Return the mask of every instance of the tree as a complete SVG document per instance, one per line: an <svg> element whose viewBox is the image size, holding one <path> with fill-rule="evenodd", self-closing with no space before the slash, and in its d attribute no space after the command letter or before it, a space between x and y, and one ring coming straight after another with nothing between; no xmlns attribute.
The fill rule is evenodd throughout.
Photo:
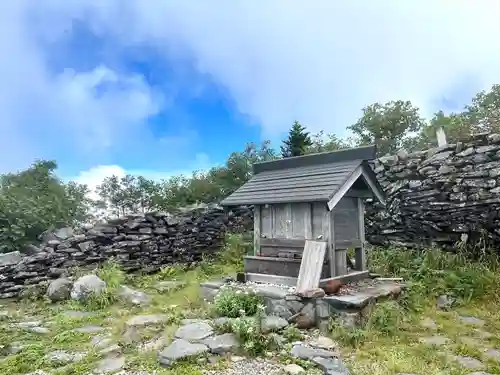
<svg viewBox="0 0 500 375"><path fill-rule="evenodd" d="M482 91L473 98L471 104L467 106L462 114L474 132L500 132L500 84L495 84L488 92Z"/></svg>
<svg viewBox="0 0 500 375"><path fill-rule="evenodd" d="M442 128L446 135L447 143L453 143L459 140L467 138L473 131L471 125L466 117L461 113L452 113L446 116L443 111L437 111L428 124L423 126L420 134L416 143L415 148L420 149L427 149L432 147L436 147L437 143L436 134L437 129Z"/></svg>
<svg viewBox="0 0 500 375"><path fill-rule="evenodd" d="M73 182L66 184L59 180L55 174L57 164L53 161L42 161L37 161L29 168L18 173L12 173L0 176L0 252L4 252L22 249L23 245L36 242L38 238L44 231L83 222L87 219L89 201L86 197L88 190L86 186L77 184Z"/></svg>
<svg viewBox="0 0 500 375"><path fill-rule="evenodd" d="M331 134L325 134L322 130L319 133L312 135L311 139L312 139L311 146L308 148L306 153L314 153L335 151L340 150L346 148L352 147L351 140L347 139L347 140L339 138L335 135Z"/></svg>
<svg viewBox="0 0 500 375"><path fill-rule="evenodd" d="M406 144L410 143L411 139L415 137L415 133L419 132L424 124L424 120L420 117L418 108L413 106L411 102L398 100L399 101L391 101L384 104L375 103L363 108L363 116L354 124L348 127L354 134L356 144L361 145L376 144L379 155L395 152Z"/></svg>
<svg viewBox="0 0 500 375"><path fill-rule="evenodd" d="M297 156L304 155L312 144L309 133L305 131L305 127L297 121L295 121L291 128L287 139L283 141L283 145L281 147L281 153L284 158Z"/></svg>

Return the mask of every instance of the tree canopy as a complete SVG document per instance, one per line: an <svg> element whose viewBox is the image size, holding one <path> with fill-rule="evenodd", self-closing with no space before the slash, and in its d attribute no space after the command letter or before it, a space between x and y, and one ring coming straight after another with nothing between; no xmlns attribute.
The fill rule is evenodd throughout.
<svg viewBox="0 0 500 375"><path fill-rule="evenodd" d="M287 157L376 143L379 155L395 152L403 147L410 151L436 146L436 129L442 126L450 143L474 133L487 131L500 132L500 85L494 85L491 90L478 93L461 112L446 113L438 110L427 122L421 115L418 108L408 101L397 100L384 103L374 103L364 108L361 117L353 124L347 127L353 135L349 139L322 132L312 135L298 121L294 122L278 153L268 140L259 145L249 142L241 152L233 152L224 164L205 171L197 171L188 176L176 176L166 180L156 181L139 176L128 175L121 178L115 176L107 177L97 189L98 200L89 200L87 187L73 182L63 182L56 175L57 163L53 161L36 161L28 169L15 173L0 175L0 252L21 250L25 244L35 242L38 236L46 230L87 221L99 209L110 215L116 215L153 210L174 210L179 207L202 202L218 202L244 184L252 175L252 165L257 162L272 160L279 157Z"/></svg>
<svg viewBox="0 0 500 375"><path fill-rule="evenodd" d="M283 145L281 147L281 154L283 158L298 156L303 155L308 152L308 148L313 145L310 137L309 132L306 132L305 127L297 121L295 121L292 126L288 134L288 138L283 141Z"/></svg>

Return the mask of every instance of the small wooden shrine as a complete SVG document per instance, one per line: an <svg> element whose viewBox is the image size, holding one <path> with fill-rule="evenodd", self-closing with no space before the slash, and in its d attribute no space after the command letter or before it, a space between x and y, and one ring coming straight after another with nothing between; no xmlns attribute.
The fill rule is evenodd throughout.
<svg viewBox="0 0 500 375"><path fill-rule="evenodd" d="M306 240L320 240L328 242L320 279L323 283L333 278L345 281L368 276L365 248L364 198L374 198L384 203L384 193L367 161L374 158L376 151L375 146L370 146L282 159L254 164L254 176L245 184L222 202L225 207L244 205L254 205L254 254L244 258L246 280L295 285L300 270L302 254ZM354 260L347 254L353 249Z"/></svg>

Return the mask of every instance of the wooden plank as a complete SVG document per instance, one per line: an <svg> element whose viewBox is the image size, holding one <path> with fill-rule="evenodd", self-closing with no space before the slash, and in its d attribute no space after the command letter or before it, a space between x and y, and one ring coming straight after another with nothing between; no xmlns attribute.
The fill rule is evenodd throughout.
<svg viewBox="0 0 500 375"><path fill-rule="evenodd" d="M362 271L367 270L367 261L365 245L365 225L364 210L365 212L364 202L362 198L358 198L358 216L360 240L360 246L356 248L355 255L355 265L357 270Z"/></svg>
<svg viewBox="0 0 500 375"><path fill-rule="evenodd" d="M347 273L347 249L336 249L335 256L335 275L338 276L346 275Z"/></svg>
<svg viewBox="0 0 500 375"><path fill-rule="evenodd" d="M244 272L249 273L256 273L274 275L283 276L298 277L301 266L301 259L254 256L244 256ZM322 265L320 272L322 277L327 277L329 273L328 272L328 265Z"/></svg>
<svg viewBox="0 0 500 375"><path fill-rule="evenodd" d="M343 197L334 209L334 216L336 239L337 241L344 240L359 240L359 215L357 198Z"/></svg>
<svg viewBox="0 0 500 375"><path fill-rule="evenodd" d="M303 250L305 245L306 241L305 239L296 239L274 238L260 238L260 247L274 247L295 249L296 248ZM358 239L353 241L335 241L335 248L342 250L359 247L361 243ZM330 227L328 221L324 220L325 227L322 240L327 240L328 238ZM328 216L330 216L328 212Z"/></svg>
<svg viewBox="0 0 500 375"><path fill-rule="evenodd" d="M327 219L328 227L327 225L328 235L328 249L327 247L329 263L330 277L334 277L336 274L336 259L335 255L336 251L336 243L335 245L336 237L335 229L334 214L330 211L326 211L325 219Z"/></svg>
<svg viewBox="0 0 500 375"><path fill-rule="evenodd" d="M312 239L316 239L320 235L324 235L323 226L323 221L327 207L325 203L314 202L312 205Z"/></svg>
<svg viewBox="0 0 500 375"><path fill-rule="evenodd" d="M261 205L260 215L261 217L261 237L272 237L272 215L271 206L269 205Z"/></svg>
<svg viewBox="0 0 500 375"><path fill-rule="evenodd" d="M281 247L298 248L303 249L305 245L306 240L304 239L295 239L273 238L262 238L261 241L261 246L272 247Z"/></svg>
<svg viewBox="0 0 500 375"><path fill-rule="evenodd" d="M272 204L273 216L273 224L274 232L272 236L274 238L286 238L286 227L285 220L286 222L285 204Z"/></svg>
<svg viewBox="0 0 500 375"><path fill-rule="evenodd" d="M285 238L293 238L293 232L292 211L292 205L293 204L289 203L284 205L284 209L285 219L284 217L285 231Z"/></svg>
<svg viewBox="0 0 500 375"><path fill-rule="evenodd" d="M304 211L304 233L305 239L313 239L313 233L312 212L312 204L308 203L304 203L305 206Z"/></svg>
<svg viewBox="0 0 500 375"><path fill-rule="evenodd" d="M259 205L254 207L254 255L260 254L261 244L260 245L261 235L261 206Z"/></svg>
<svg viewBox="0 0 500 375"><path fill-rule="evenodd" d="M357 281L362 280L369 277L369 271L355 271L357 272L352 272L346 275L332 277L330 278L321 279L319 283L320 288L321 287L325 287L328 283L330 281L335 280L339 280L345 283L353 282Z"/></svg>
<svg viewBox="0 0 500 375"><path fill-rule="evenodd" d="M338 250L345 250L353 248L356 248L361 246L361 242L358 240L339 240L335 241L335 249Z"/></svg>
<svg viewBox="0 0 500 375"><path fill-rule="evenodd" d="M251 282L271 284L280 285L286 285L291 287L295 287L297 283L297 277L290 277L284 276L270 275L255 273L245 273L246 280Z"/></svg>
<svg viewBox="0 0 500 375"><path fill-rule="evenodd" d="M347 192L355 182L359 179L362 174L362 166L360 165L349 177L335 193L328 203L329 210L333 210L337 204Z"/></svg>
<svg viewBox="0 0 500 375"><path fill-rule="evenodd" d="M306 240L304 251L297 282L297 292L304 292L318 287L321 276L327 244L327 241L316 241Z"/></svg>

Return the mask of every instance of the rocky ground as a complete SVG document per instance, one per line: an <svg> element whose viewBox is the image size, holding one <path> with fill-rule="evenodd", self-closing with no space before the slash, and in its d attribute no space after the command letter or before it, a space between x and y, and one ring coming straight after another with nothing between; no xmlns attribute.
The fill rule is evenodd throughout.
<svg viewBox="0 0 500 375"><path fill-rule="evenodd" d="M395 321L395 303L383 304L375 319L364 329L346 331L332 325L332 333L326 338L313 329L291 338L287 321L278 317L264 317L262 331L276 337L277 345L256 357L249 356L247 347L232 333L223 331L228 319L213 316L211 307L202 302L199 285L204 276L200 269L184 274L169 270L156 275L124 279L113 274L117 270L105 270L104 277L118 298L111 301L105 292L100 299L84 301L87 289L104 287L95 276L87 276L76 281L60 282L48 291L50 299L28 302L2 301L0 309L0 374L64 375L93 373L132 375L172 374L239 375L323 374L336 375L354 374L359 375L430 375L434 374L467 375L500 374L500 311L494 302L468 306L464 309L454 309L450 299L443 297L420 314Z"/></svg>

